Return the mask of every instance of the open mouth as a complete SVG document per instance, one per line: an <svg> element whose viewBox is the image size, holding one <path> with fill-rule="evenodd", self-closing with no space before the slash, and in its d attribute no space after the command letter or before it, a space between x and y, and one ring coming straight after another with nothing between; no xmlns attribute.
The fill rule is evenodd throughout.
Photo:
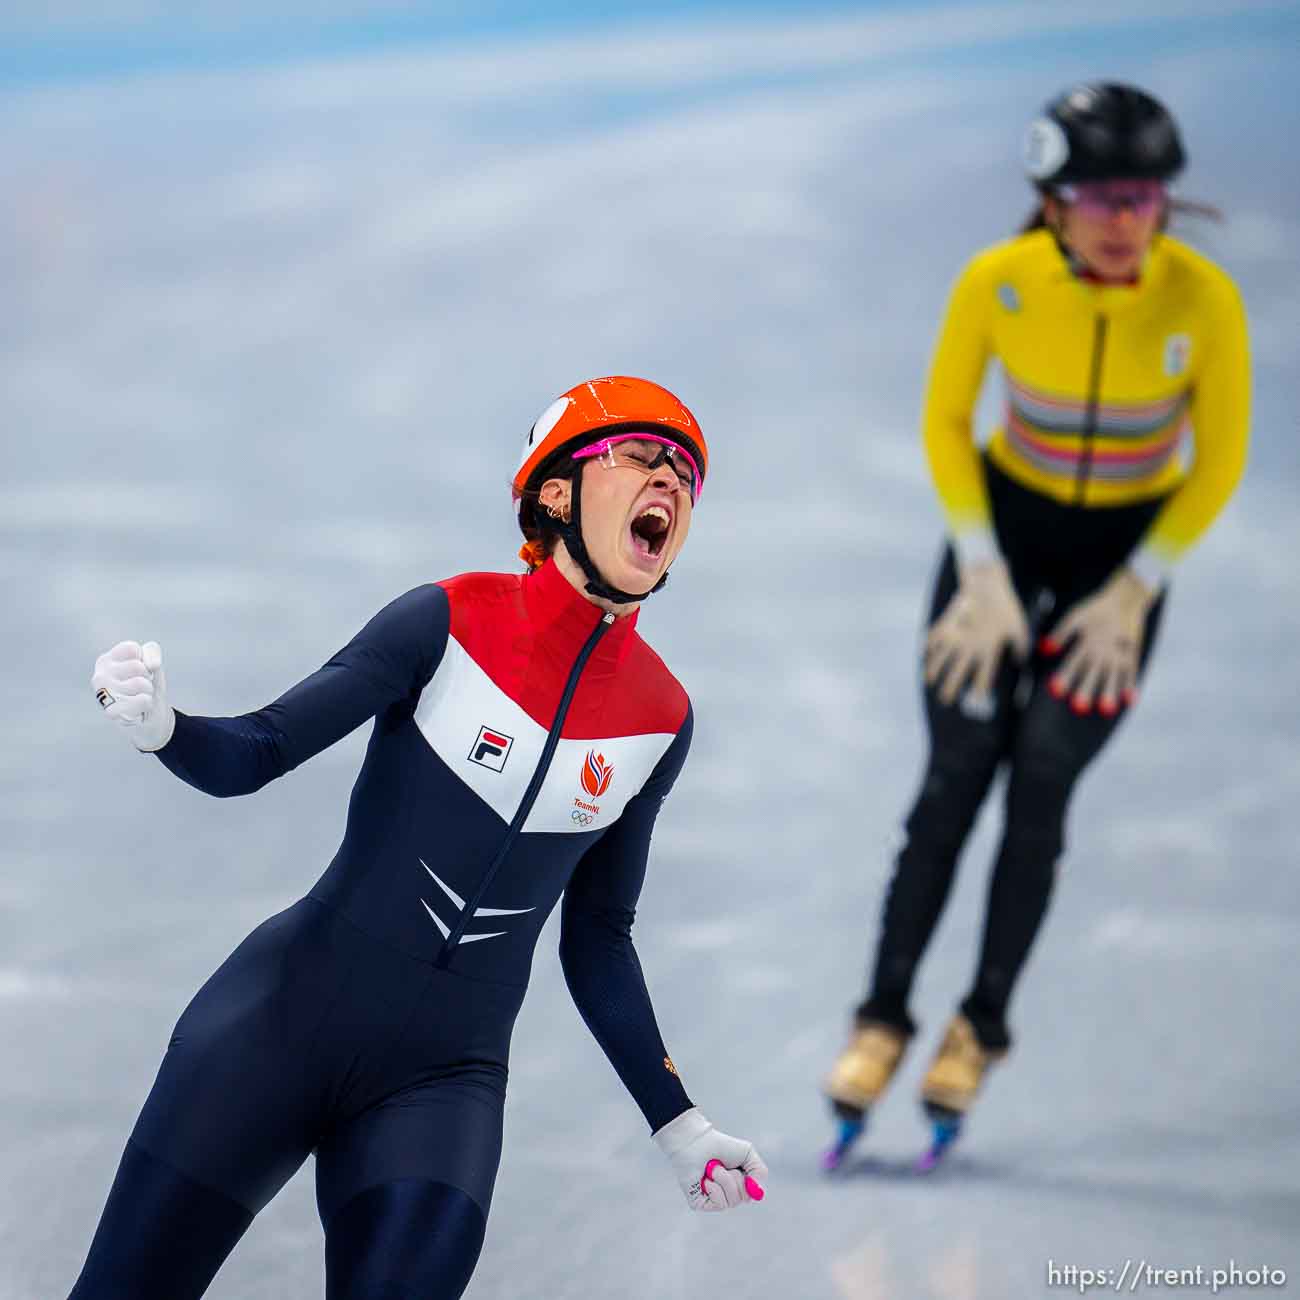
<svg viewBox="0 0 1300 1300"><path fill-rule="evenodd" d="M638 554L652 558L659 556L668 537L671 521L669 514L663 507L656 505L648 506L632 523L630 530L634 548Z"/></svg>

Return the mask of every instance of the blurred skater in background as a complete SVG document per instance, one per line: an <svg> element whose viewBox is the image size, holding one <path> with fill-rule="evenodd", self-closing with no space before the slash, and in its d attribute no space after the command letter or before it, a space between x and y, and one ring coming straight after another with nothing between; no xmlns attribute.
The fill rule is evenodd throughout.
<svg viewBox="0 0 1300 1300"><path fill-rule="evenodd" d="M541 926L562 894L561 960L575 1003L645 1117L692 1210L722 1210L762 1198L766 1167L748 1142L718 1132L691 1103L663 1044L630 934L654 822L690 748L693 715L687 694L636 631L638 602L661 587L686 538L707 468L707 445L689 409L657 384L616 376L579 385L554 402L532 427L513 483L528 574L472 573L419 587L393 601L319 670L263 710L237 717L187 717L169 704L158 644L123 641L100 657L91 683L104 713L183 781L218 797L253 792L374 718L339 853L307 896L254 931L200 990L181 1017L127 1147L78 1283L74 1300L182 1300L200 1296L255 1216L313 1152L330 1300L460 1296L478 1261L500 1155L509 1045ZM590 1188L601 1196L603 1152L590 1151Z"/></svg>
<svg viewBox="0 0 1300 1300"><path fill-rule="evenodd" d="M1051 102L1027 132L1025 163L1040 203L1022 233L975 256L955 283L933 358L925 401L924 442L948 531L931 597L923 674L930 753L887 893L869 993L857 1009L851 1040L824 1083L841 1128L824 1162L834 1168L860 1133L866 1113L885 1091L916 1028L907 1006L917 968L948 897L958 856L999 767L1008 770L1002 838L991 878L981 948L971 987L947 1027L920 1090L935 1133L920 1167L931 1168L957 1134L989 1067L1010 1049L1007 1005L1046 912L1062 850L1067 807L1078 779L1132 707L1155 640L1172 567L1212 523L1234 491L1246 461L1250 363L1243 308L1231 278L1165 231L1172 203L1167 186L1185 165L1177 124L1159 102L1132 86L1101 83L1076 86ZM981 452L974 441L973 414L987 365L995 358L1005 371L1006 418ZM1181 447L1188 428L1194 437L1190 468Z"/></svg>

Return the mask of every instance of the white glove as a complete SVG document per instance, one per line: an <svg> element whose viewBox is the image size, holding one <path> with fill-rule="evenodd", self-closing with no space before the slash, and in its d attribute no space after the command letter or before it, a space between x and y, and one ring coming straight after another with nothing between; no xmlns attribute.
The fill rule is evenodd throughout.
<svg viewBox="0 0 1300 1300"><path fill-rule="evenodd" d="M1052 695L1059 700L1069 696L1071 708L1078 714L1090 713L1095 697L1099 713L1108 717L1116 714L1120 705L1131 705L1136 698L1136 682L1146 616L1155 595L1128 566L1121 566L1097 593L1073 607L1042 641L1043 652L1057 655L1069 640L1074 642L1069 654L1047 684Z"/></svg>
<svg viewBox="0 0 1300 1300"><path fill-rule="evenodd" d="M767 1167L749 1142L720 1133L696 1108L691 1108L654 1133L653 1139L667 1157L691 1209L697 1211L720 1211L763 1198L765 1190L761 1182L769 1176Z"/></svg>
<svg viewBox="0 0 1300 1300"><path fill-rule="evenodd" d="M992 688L1003 651L1009 645L1020 660L1028 656L1029 636L1026 618L1012 584L1005 562L999 557L967 566L961 570L958 588L928 634L925 650L925 683L936 688L941 703L952 705L963 683L970 678L966 699L980 708L991 699Z"/></svg>
<svg viewBox="0 0 1300 1300"><path fill-rule="evenodd" d="M166 698L166 686L160 646L155 642L141 644L124 640L98 657L91 681L92 688L105 715L121 725L136 748L143 752L153 752L164 747L171 739L175 724L175 715Z"/></svg>

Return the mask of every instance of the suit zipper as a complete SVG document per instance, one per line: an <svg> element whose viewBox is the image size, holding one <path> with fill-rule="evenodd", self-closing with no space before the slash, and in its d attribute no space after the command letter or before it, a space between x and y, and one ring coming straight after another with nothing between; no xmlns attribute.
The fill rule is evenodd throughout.
<svg viewBox="0 0 1300 1300"><path fill-rule="evenodd" d="M473 894L467 901L456 924L452 926L434 963L437 968L446 968L456 947L519 834L540 792L559 741L562 728L582 671L598 643L615 619L613 612L606 612L593 630L581 649L571 669L540 758L518 808L494 857Z"/></svg>
<svg viewBox="0 0 1300 1300"><path fill-rule="evenodd" d="M1086 485L1091 473L1094 451L1094 441L1097 433L1101 378L1108 324L1107 316L1099 313L1095 318L1089 382L1082 447L1076 475L1075 506L1084 505Z"/></svg>

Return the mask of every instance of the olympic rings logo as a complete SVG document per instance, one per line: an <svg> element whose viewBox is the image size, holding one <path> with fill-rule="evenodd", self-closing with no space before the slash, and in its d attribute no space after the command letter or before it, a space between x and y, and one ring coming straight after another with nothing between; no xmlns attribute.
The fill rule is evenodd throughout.
<svg viewBox="0 0 1300 1300"><path fill-rule="evenodd" d="M575 808L571 813L571 819L577 824L585 827L591 824L594 820L594 816Z"/></svg>

